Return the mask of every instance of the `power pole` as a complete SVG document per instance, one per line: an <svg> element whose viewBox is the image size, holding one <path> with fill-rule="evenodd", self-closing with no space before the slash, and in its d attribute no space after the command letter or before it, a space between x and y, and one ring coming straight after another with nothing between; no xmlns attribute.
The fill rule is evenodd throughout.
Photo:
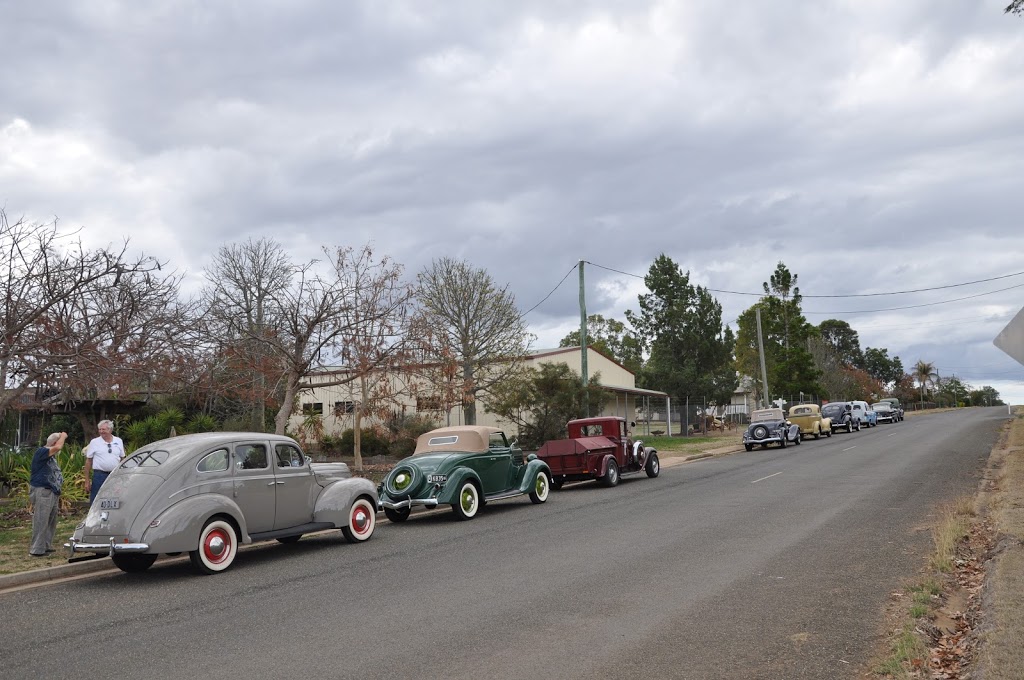
<svg viewBox="0 0 1024 680"><path fill-rule="evenodd" d="M584 389L584 402L585 416L589 418L589 401L587 389L588 385L587 337L587 320L585 300L584 260L580 259L578 264L579 268L579 295L580 317L580 337L582 385Z"/></svg>
<svg viewBox="0 0 1024 680"><path fill-rule="evenodd" d="M761 318L761 311L759 306L755 306L756 320L758 339L758 343L762 376L764 396L764 402L763 407L767 408L770 402L769 390L768 385L762 333Z"/></svg>

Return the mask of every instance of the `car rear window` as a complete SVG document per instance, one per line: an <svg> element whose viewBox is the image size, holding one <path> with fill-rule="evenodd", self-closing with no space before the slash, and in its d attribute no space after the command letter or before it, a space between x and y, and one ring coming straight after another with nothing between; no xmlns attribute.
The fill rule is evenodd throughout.
<svg viewBox="0 0 1024 680"><path fill-rule="evenodd" d="M168 451L162 450L154 450L148 451L138 452L129 457L121 464L121 468L125 469L129 469L137 467L154 467L159 465L166 461L169 455Z"/></svg>
<svg viewBox="0 0 1024 680"><path fill-rule="evenodd" d="M458 435L451 435L449 436L434 437L429 439L428 444L430 446L435 446L448 445L455 444L458 440Z"/></svg>

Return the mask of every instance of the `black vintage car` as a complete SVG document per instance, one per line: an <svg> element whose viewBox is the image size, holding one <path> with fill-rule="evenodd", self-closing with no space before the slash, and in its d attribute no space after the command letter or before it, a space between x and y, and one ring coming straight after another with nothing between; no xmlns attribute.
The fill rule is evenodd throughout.
<svg viewBox="0 0 1024 680"><path fill-rule="evenodd" d="M821 406L821 416L830 418L832 431L844 430L847 432L859 431L861 427L860 420L854 417L852 410L852 406L850 402L832 402Z"/></svg>
<svg viewBox="0 0 1024 680"><path fill-rule="evenodd" d="M788 442L799 445L801 441L801 434L799 425L789 422L780 408L754 410L751 414L751 422L743 436L743 443L746 450L751 451L756 444L765 449L771 443L777 443L781 448L785 448Z"/></svg>

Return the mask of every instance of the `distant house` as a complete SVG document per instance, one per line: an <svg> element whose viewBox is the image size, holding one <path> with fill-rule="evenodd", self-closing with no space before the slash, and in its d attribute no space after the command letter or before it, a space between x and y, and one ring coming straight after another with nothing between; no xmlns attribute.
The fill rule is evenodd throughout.
<svg viewBox="0 0 1024 680"><path fill-rule="evenodd" d="M668 403L668 395L664 392L640 389L635 386L635 375L620 364L591 347L587 349L588 377L593 378L598 375L602 386L611 396L600 415L617 415L632 421L637 419L637 414L651 409L652 400L658 404ZM289 420L289 429L294 432L309 414L320 414L324 434L337 435L353 426L353 413L359 390L357 381L345 384L304 390L299 394L299 408ZM442 396L421 391L415 397L401 387L412 381L399 375L392 378L391 392L395 394L393 410L396 415L421 415L429 417L444 425L463 425L463 411L460 403L446 409ZM535 368L545 363L561 363L567 365L578 374L582 373L582 353L579 347L534 350L525 359L526 365ZM501 427L514 435L518 434L515 425L503 421L495 415L477 408L477 424ZM333 377L347 372L343 366L307 375L309 383L327 382ZM374 423L372 419L363 421L367 425Z"/></svg>

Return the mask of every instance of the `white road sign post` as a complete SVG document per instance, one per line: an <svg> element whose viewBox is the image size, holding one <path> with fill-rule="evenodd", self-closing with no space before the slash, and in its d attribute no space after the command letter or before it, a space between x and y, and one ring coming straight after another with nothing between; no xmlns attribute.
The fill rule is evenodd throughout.
<svg viewBox="0 0 1024 680"><path fill-rule="evenodd" d="M996 337L993 342L1000 349L1018 362L1024 365L1024 308L1022 308L1000 333Z"/></svg>

